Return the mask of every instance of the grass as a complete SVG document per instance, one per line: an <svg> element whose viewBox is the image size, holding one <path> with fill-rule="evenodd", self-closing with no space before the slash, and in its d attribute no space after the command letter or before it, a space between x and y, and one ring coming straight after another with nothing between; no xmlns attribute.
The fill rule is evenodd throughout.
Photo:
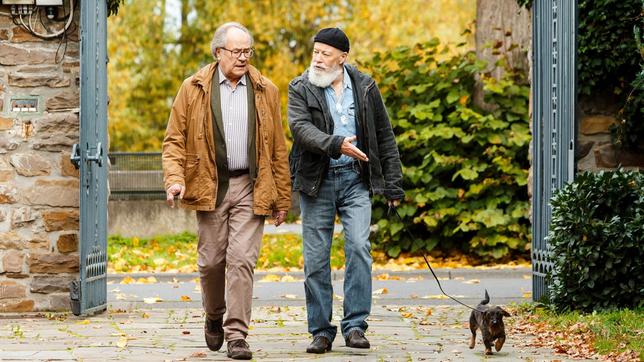
<svg viewBox="0 0 644 362"><path fill-rule="evenodd" d="M197 236L192 233L186 232L181 234L160 236L145 239L133 238L127 238L116 235L108 237L108 271L112 273L127 272L197 272ZM257 266L261 270L280 270L303 269L302 242L301 236L294 234L285 234L283 235L264 235ZM344 241L341 236L337 235L333 238L331 254L331 266L334 270L344 267Z"/></svg>
<svg viewBox="0 0 644 362"><path fill-rule="evenodd" d="M188 273L197 271L197 236L193 233L185 232L180 234L159 236L151 238L127 238L116 235L108 236L108 273L155 272L176 272ZM303 268L302 241L301 234L271 234L264 235L257 265L257 270L282 271L300 270ZM403 253L397 258L389 258L383 250L372 250L374 270L414 270L427 268L421 256L413 256ZM481 263L469 256L456 253L449 255L437 253L430 258L433 267L440 268L453 268L472 267ZM332 242L330 263L333 270L337 270L343 268L345 260L343 234L335 234ZM518 259L508 263L498 264L489 264L481 267L493 267L498 268L522 266L530 266L529 261Z"/></svg>
<svg viewBox="0 0 644 362"><path fill-rule="evenodd" d="M532 306L525 306L522 308L532 315L531 322L544 322L553 329L565 335L569 334L571 330L582 328L592 333L592 343L595 351L603 355L610 355L616 353L625 353L630 351L641 360L644 360L644 308L601 311L586 314L575 312L558 313L546 308L539 308Z"/></svg>

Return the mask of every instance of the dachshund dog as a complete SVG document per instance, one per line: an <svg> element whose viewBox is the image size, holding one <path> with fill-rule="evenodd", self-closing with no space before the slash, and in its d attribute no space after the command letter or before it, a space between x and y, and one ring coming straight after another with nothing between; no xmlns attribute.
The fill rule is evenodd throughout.
<svg viewBox="0 0 644 362"><path fill-rule="evenodd" d="M496 306L488 306L490 299L487 290L485 290L485 299L480 302L475 311L471 312L469 323L472 335L470 339L469 349L473 349L475 345L476 333L477 328L481 330L486 355L493 355L491 347L493 343L497 352L500 351L505 341L505 330L503 320L503 316L510 317L509 313L500 307Z"/></svg>

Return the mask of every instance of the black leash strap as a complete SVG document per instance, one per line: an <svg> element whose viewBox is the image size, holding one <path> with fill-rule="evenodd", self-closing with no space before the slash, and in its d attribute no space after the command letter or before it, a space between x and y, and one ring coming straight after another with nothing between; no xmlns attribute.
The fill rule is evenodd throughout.
<svg viewBox="0 0 644 362"><path fill-rule="evenodd" d="M466 304L451 296L444 291L438 278L430 264L424 252L423 254L423 258L427 266L434 277L437 283L442 294L448 297L454 301L474 311L480 311ZM411 233L405 224L404 220L402 218L399 214L396 207L390 204L387 214L388 216L393 212L398 218L402 224L405 231L412 240L417 240Z"/></svg>

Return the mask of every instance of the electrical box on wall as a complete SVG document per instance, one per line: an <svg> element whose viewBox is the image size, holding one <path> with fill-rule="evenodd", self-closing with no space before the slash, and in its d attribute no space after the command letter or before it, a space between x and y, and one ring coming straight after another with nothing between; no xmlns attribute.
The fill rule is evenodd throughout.
<svg viewBox="0 0 644 362"><path fill-rule="evenodd" d="M1 0L2 4L5 5L32 5L36 2L33 0Z"/></svg>
<svg viewBox="0 0 644 362"><path fill-rule="evenodd" d="M12 114L16 116L24 116L37 115L41 113L41 111L39 108L39 96L15 96L10 98L9 105L7 111Z"/></svg>

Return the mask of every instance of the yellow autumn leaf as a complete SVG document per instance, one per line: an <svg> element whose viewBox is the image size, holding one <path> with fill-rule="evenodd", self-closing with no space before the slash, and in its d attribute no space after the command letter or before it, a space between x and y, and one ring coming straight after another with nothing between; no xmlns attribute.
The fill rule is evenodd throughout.
<svg viewBox="0 0 644 362"><path fill-rule="evenodd" d="M443 295L427 295L420 298L424 299L448 299L448 297Z"/></svg>
<svg viewBox="0 0 644 362"><path fill-rule="evenodd" d="M287 294L280 296L286 299L297 299L297 296L293 294Z"/></svg>
<svg viewBox="0 0 644 362"><path fill-rule="evenodd" d="M127 337L120 337L117 343L117 346L122 349L124 349L127 345L128 341Z"/></svg>
<svg viewBox="0 0 644 362"><path fill-rule="evenodd" d="M166 259L162 258L155 258L154 260L153 258L153 263L157 266L161 266L166 264L167 263Z"/></svg>
<svg viewBox="0 0 644 362"><path fill-rule="evenodd" d="M127 276L121 280L120 284L132 284L136 282L135 279L129 276Z"/></svg>
<svg viewBox="0 0 644 362"><path fill-rule="evenodd" d="M525 292L522 294L523 298L531 298L532 296L532 292L528 291L529 292Z"/></svg>
<svg viewBox="0 0 644 362"><path fill-rule="evenodd" d="M76 322L76 324L81 325L86 325L90 324L90 320L86 319L84 319L84 320Z"/></svg>
<svg viewBox="0 0 644 362"><path fill-rule="evenodd" d="M273 274L268 274L265 276L259 281L262 282L278 282L281 280L280 276Z"/></svg>
<svg viewBox="0 0 644 362"><path fill-rule="evenodd" d="M147 298L144 298L144 303L149 304L154 304L162 301L162 299L158 297L151 297Z"/></svg>
<svg viewBox="0 0 644 362"><path fill-rule="evenodd" d="M409 312L404 312L400 314L405 318L411 318L413 317L413 313Z"/></svg>
<svg viewBox="0 0 644 362"><path fill-rule="evenodd" d="M187 302L192 300L191 297L190 297L186 295L182 295L180 298L181 301Z"/></svg>
<svg viewBox="0 0 644 362"><path fill-rule="evenodd" d="M386 288L382 288L378 289L371 294L375 295L379 295L388 294L388 289Z"/></svg>

